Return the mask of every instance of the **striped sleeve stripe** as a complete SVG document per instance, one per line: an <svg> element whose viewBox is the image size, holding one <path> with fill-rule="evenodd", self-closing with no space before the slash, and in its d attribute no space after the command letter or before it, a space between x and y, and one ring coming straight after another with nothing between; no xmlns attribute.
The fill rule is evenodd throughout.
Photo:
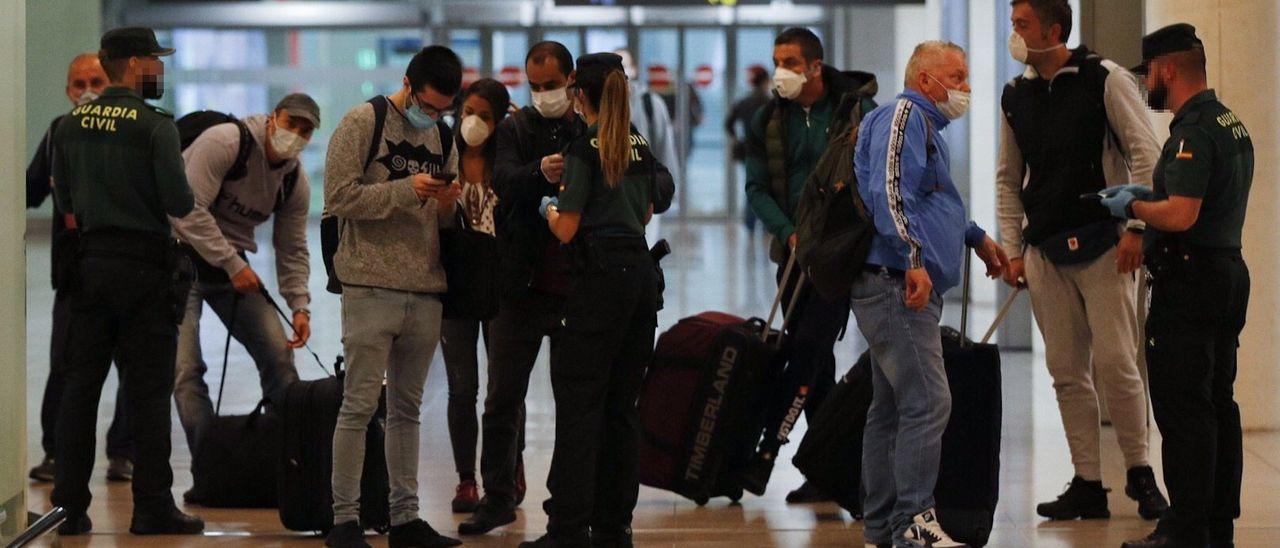
<svg viewBox="0 0 1280 548"><path fill-rule="evenodd" d="M923 268L921 243L909 234L909 221L905 213L901 190L901 160L909 119L913 106L909 100L901 99L896 105L890 131L886 162L886 191L888 202L888 208L898 234L910 246L909 262L912 269Z"/></svg>

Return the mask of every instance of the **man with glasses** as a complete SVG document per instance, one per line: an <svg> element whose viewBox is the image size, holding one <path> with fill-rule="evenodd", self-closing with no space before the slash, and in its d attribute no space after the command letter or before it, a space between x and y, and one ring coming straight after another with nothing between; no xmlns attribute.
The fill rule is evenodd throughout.
<svg viewBox="0 0 1280 548"><path fill-rule="evenodd" d="M442 327L442 306L439 296L446 291L446 278L440 259L438 228L452 223L461 185L438 175L457 173L458 157L441 137L449 133L436 124L446 115L461 85L461 61L451 49L432 45L415 54L407 69L401 90L350 109L338 124L327 152L324 195L326 211L341 219L340 240L332 262L342 285L343 344L347 363L343 400L333 440L333 527L325 545L337 548L366 548L359 513L366 430L378 406L384 376L386 380L386 456L390 482L391 546L438 547L459 545L459 541L441 535L419 516L418 482L419 420L424 385Z"/></svg>

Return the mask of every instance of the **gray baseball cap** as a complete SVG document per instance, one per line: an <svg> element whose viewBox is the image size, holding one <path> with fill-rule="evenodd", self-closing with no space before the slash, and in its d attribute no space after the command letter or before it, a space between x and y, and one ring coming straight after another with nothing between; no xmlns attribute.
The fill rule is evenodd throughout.
<svg viewBox="0 0 1280 548"><path fill-rule="evenodd" d="M294 93L286 96L276 105L275 110L283 110L291 116L310 121L314 127L318 128L320 125L320 110L318 105L309 95L301 93Z"/></svg>

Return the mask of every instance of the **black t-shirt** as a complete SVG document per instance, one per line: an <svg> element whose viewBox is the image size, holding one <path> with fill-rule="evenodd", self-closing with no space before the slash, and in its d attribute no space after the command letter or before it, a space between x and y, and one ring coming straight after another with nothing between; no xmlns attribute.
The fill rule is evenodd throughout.
<svg viewBox="0 0 1280 548"><path fill-rule="evenodd" d="M1171 195L1202 199L1202 203L1196 223L1178 238L1195 246L1222 248L1241 248L1241 236L1254 169L1253 145L1249 133L1239 118L1219 101L1212 90L1207 90L1191 98L1180 110L1171 125L1171 135L1164 147L1153 174L1154 191L1159 200Z"/></svg>
<svg viewBox="0 0 1280 548"><path fill-rule="evenodd" d="M579 230L605 235L629 235L644 236L646 220L652 200L652 179L653 159L647 140L632 127L630 135L631 145L631 160L623 178L616 187L607 186L600 161L598 143L598 125L592 125L586 133L573 141L565 155L565 167L557 209L563 212L574 212L583 214Z"/></svg>

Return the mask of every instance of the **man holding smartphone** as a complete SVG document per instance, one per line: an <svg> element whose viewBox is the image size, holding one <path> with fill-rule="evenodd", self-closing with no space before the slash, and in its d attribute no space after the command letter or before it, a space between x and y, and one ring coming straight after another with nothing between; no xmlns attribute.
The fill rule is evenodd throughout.
<svg viewBox="0 0 1280 548"><path fill-rule="evenodd" d="M386 383L386 456L390 482L391 546L440 547L461 544L438 533L420 517L417 492L420 410L425 380L440 336L443 309L439 296L446 291L446 277L440 261L439 226L452 223L460 186L438 175L457 172L458 159L437 123L448 114L461 83L461 62L455 53L444 46L429 46L413 56L399 92L352 108L337 126L328 148L325 177L325 209L342 220L334 265L342 285L343 345L348 366L343 398L333 442L333 527L325 545L337 548L368 548L358 521L367 425L376 411L385 375ZM386 109L378 143L373 141L380 108ZM372 142L378 148L367 163Z"/></svg>

